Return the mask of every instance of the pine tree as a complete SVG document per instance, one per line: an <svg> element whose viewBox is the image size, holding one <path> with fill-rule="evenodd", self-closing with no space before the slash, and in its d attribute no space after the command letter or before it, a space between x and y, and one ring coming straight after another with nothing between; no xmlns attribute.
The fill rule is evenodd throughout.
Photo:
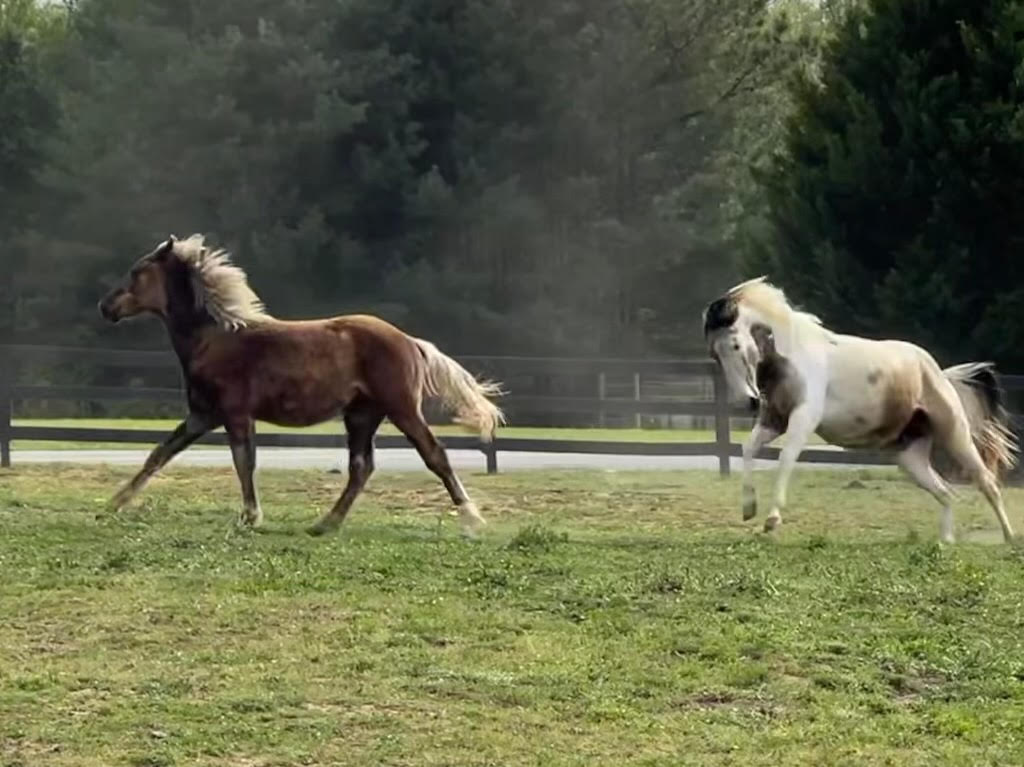
<svg viewBox="0 0 1024 767"><path fill-rule="evenodd" d="M872 0L848 12L825 51L820 70L803 75L793 84L794 113L787 126L784 147L761 179L769 213L748 229L752 244L746 266L752 272L767 272L793 296L836 328L876 336L904 337L922 343L948 361L993 356L1006 365L1024 365L1024 270L1019 266L1024 236L1024 69L1024 10L1013 0Z"/></svg>
<svg viewBox="0 0 1024 767"><path fill-rule="evenodd" d="M54 89L46 77L43 61L59 36L62 19L58 9L39 8L33 0L14 0L0 5L0 255L0 340L14 332L17 325L19 295L27 292L27 265L29 254L21 238L37 215L32 203L38 191L38 176L47 159L46 146L56 128L57 114Z"/></svg>

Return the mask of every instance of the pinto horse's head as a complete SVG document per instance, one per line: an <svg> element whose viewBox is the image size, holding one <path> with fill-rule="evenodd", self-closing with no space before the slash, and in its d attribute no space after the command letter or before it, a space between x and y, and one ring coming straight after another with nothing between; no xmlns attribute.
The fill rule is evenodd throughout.
<svg viewBox="0 0 1024 767"><path fill-rule="evenodd" d="M709 304L705 310L703 319L705 339L708 343L710 356L717 362L723 373L734 397L747 405L751 411L757 411L759 404L759 394L756 383L756 370L761 357L758 339L753 331L753 325L741 310L738 302L733 295L727 294Z"/></svg>
<svg viewBox="0 0 1024 767"><path fill-rule="evenodd" d="M187 268L174 255L175 238L171 235L167 240L156 247L153 251L139 259L132 267L122 284L109 291L99 303L100 315L112 323L144 313L167 316L170 301L171 283L179 280Z"/></svg>

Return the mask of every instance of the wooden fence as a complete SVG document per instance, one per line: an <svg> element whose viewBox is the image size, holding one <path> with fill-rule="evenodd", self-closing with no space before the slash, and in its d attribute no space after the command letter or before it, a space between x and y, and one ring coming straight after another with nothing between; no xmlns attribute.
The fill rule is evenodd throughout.
<svg viewBox="0 0 1024 767"><path fill-rule="evenodd" d="M511 393L500 402L514 425L529 425L530 414L581 414L597 424L615 416L637 425L644 416L695 416L713 419L715 440L706 442L618 441L500 437L487 446L474 437L450 436L443 439L448 448L480 450L484 455L488 472L497 472L499 452L524 451L536 452L662 456L715 456L722 475L729 474L731 456L741 456L741 445L730 442L730 417L750 415L730 408L723 379L711 361L497 357L459 357L459 361L471 371L509 382ZM161 352L37 346L0 346L0 465L11 465L11 442L16 440L156 444L167 436L154 430L13 425L12 419L15 403L26 401L127 402L175 403L185 408L181 387L130 385L48 385L24 382L19 372L31 366L58 369L63 366L135 370L172 369L179 364L173 354ZM641 384L647 376L664 380L665 376L710 381L711 398L696 399L646 394ZM339 424L339 434L305 433L258 433L258 445L281 447L343 447L346 439ZM814 448L803 451L800 461L875 465L892 463L891 457L880 453ZM550 382L560 377L588 378L595 383L592 396L551 394ZM378 435L376 443L379 448L409 447L403 436ZM616 396L609 392L609 376L634 383ZM200 443L226 445L226 435L219 431L205 436ZM531 379L530 393L517 393L514 380ZM1010 376L1007 384L1024 389L1024 376ZM758 457L777 458L778 448L764 448Z"/></svg>

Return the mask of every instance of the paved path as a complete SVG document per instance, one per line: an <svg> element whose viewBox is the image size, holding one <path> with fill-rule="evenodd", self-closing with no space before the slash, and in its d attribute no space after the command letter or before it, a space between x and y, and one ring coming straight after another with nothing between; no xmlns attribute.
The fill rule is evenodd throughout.
<svg viewBox="0 0 1024 767"><path fill-rule="evenodd" d="M717 469L717 458L710 456L652 456L522 452L498 452L499 471L554 469L637 470L672 470ZM13 466L28 463L72 463L140 466L149 451L134 449L103 450L17 450L12 453ZM261 447L258 453L259 467L267 468L334 470L347 462L346 451L339 449ZM422 461L413 449L392 448L376 450L376 466L383 471L425 471ZM174 460L175 465L231 467L230 453L225 446L186 450ZM470 450L448 450L449 458L456 469L464 472L485 471L484 454ZM858 468L847 464L801 464L800 468ZM759 460L754 463L757 469L774 468L775 461ZM731 464L734 471L741 471L741 460L734 457Z"/></svg>

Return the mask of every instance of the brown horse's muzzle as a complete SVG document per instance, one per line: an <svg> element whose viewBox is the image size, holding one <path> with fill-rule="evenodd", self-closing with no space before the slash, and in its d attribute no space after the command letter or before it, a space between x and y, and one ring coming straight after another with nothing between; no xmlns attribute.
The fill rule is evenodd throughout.
<svg viewBox="0 0 1024 767"><path fill-rule="evenodd" d="M131 294L123 288L118 287L112 290L99 302L98 307L100 313L103 318L113 323L133 314L137 313L137 311L131 311L129 304L133 304L134 300Z"/></svg>

